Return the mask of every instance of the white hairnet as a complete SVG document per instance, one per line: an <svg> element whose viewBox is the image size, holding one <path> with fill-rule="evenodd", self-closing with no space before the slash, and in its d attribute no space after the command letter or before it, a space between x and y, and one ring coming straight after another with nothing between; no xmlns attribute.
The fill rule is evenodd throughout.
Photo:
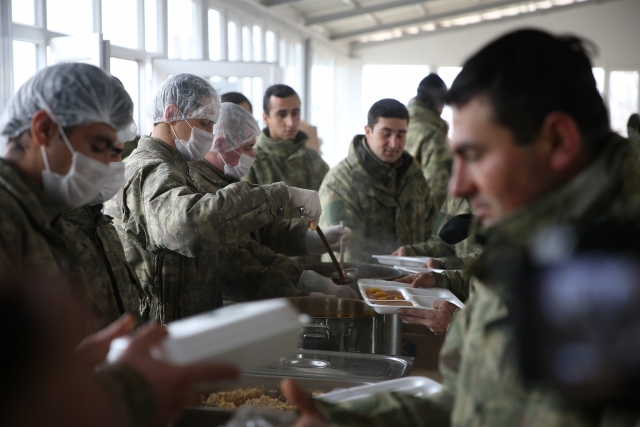
<svg viewBox="0 0 640 427"><path fill-rule="evenodd" d="M249 142L260 134L261 130L253 116L243 108L235 104L227 102L222 104L220 117L214 128L214 139L212 151L223 153L236 149Z"/></svg>
<svg viewBox="0 0 640 427"><path fill-rule="evenodd" d="M36 74L23 84L10 100L0 122L0 135L2 135L2 147L10 139L14 138L31 128L31 119L35 113L41 110L47 111L53 120L63 127L100 123L106 124L116 130L118 141L123 142L135 138L137 128L133 119L133 102L119 80L95 66L82 63L64 63L47 67Z"/></svg>
<svg viewBox="0 0 640 427"><path fill-rule="evenodd" d="M169 78L160 86L150 107L150 115L154 123L167 122L190 119L204 119L217 123L220 112L221 102L220 97L211 84L203 78L187 73L183 73ZM177 110L167 112L165 117L166 108L170 105L175 105Z"/></svg>

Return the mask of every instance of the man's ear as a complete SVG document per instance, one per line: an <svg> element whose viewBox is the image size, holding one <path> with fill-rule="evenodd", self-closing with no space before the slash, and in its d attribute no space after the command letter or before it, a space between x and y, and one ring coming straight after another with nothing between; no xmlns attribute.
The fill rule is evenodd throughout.
<svg viewBox="0 0 640 427"><path fill-rule="evenodd" d="M175 122L177 117L180 117L180 113L178 107L174 104L170 104L166 106L163 117L166 122L170 122L171 123Z"/></svg>
<svg viewBox="0 0 640 427"><path fill-rule="evenodd" d="M268 114L263 112L263 121L265 126L268 127L268 116L269 118Z"/></svg>
<svg viewBox="0 0 640 427"><path fill-rule="evenodd" d="M57 123L53 121L45 111L41 110L34 114L31 120L31 136L37 146L48 146L50 142L60 134Z"/></svg>
<svg viewBox="0 0 640 427"><path fill-rule="evenodd" d="M367 140L368 141L371 136L371 135L373 131L368 125L365 125L365 137Z"/></svg>
<svg viewBox="0 0 640 427"><path fill-rule="evenodd" d="M550 112L545 119L541 131L541 137L546 141L549 152L549 163L552 169L558 171L562 171L572 166L575 160L581 155L584 145L579 129L574 119L566 113L562 112Z"/></svg>

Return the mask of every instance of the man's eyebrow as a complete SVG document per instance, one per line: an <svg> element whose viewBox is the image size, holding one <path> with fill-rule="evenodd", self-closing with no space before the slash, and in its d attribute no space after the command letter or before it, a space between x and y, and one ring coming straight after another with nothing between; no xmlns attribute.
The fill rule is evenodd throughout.
<svg viewBox="0 0 640 427"><path fill-rule="evenodd" d="M392 132L396 132L400 133L402 132L406 133L408 131L404 129L398 130L397 131L393 129L386 127L383 128L381 128L381 131Z"/></svg>
<svg viewBox="0 0 640 427"><path fill-rule="evenodd" d="M461 154L466 151L471 150L477 150L481 148L479 144L474 142L465 142L461 143L454 148L453 152L457 154Z"/></svg>
<svg viewBox="0 0 640 427"><path fill-rule="evenodd" d="M107 148L111 148L115 146L115 143L113 139L105 135L95 135L91 137L91 139L97 142L102 142L106 144Z"/></svg>

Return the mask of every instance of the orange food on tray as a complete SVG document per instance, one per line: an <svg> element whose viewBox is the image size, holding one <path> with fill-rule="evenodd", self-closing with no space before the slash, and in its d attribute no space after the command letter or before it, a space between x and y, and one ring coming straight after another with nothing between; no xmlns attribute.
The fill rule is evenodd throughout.
<svg viewBox="0 0 640 427"><path fill-rule="evenodd" d="M366 297L374 301L404 301L405 299L401 292L396 290L382 290L379 288L367 288L366 291Z"/></svg>

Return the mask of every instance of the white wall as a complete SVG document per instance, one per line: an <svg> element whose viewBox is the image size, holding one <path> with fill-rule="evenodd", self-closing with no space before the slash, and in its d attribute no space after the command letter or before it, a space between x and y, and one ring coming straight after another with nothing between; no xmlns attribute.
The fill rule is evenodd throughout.
<svg viewBox="0 0 640 427"><path fill-rule="evenodd" d="M587 38L596 43L599 48L599 54L594 61L596 66L607 68L615 67L619 69L629 68L636 69L640 68L640 0L617 0L599 4L591 4L566 10L530 16L524 16L504 21L451 31L438 35L426 35L413 38L356 47L353 54L362 64L427 64L432 69L442 66L460 66L468 56L493 39L506 32L523 27L535 27L557 33L573 33Z"/></svg>

